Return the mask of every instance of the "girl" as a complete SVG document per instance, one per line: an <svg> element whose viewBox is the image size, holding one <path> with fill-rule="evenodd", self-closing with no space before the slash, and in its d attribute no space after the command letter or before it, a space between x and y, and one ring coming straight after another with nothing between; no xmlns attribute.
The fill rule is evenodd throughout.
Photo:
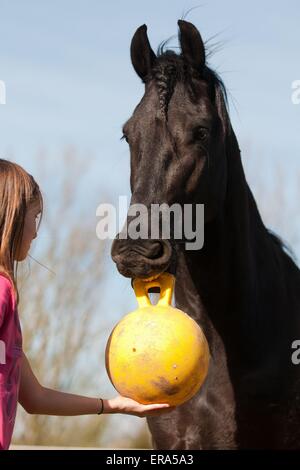
<svg viewBox="0 0 300 470"><path fill-rule="evenodd" d="M131 414L139 417L152 416L169 412L172 408L166 404L143 405L128 398L118 396L112 399L92 398L65 393L47 388L41 385L35 376L28 360L22 349L22 337L17 308L19 299L16 278L16 272L17 262L25 259L30 248L31 243L37 236L37 219L42 215L43 203L39 187L32 176L18 165L8 161L0 159L0 449L8 449L13 431L17 405L18 401L28 413L66 416L90 414L115 413Z"/></svg>

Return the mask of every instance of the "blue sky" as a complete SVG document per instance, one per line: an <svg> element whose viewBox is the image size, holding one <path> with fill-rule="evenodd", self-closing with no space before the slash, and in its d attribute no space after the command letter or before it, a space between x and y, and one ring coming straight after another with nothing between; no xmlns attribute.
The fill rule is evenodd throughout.
<svg viewBox="0 0 300 470"><path fill-rule="evenodd" d="M300 4L295 0L285 2L257 1L247 2L214 0L203 3L178 0L167 1L115 0L108 2L92 0L54 0L50 2L34 0L0 0L0 79L6 82L7 104L0 106L0 157L14 159L35 175L36 155L42 151L48 165L59 174L61 155L65 148L71 146L76 149L82 163L90 166L89 176L83 183L86 196L93 187L98 194L98 203L105 202L105 197L116 201L119 195L129 194L129 155L126 143L120 141L122 124L129 116L143 94L143 86L131 66L129 53L130 41L137 27L146 22L150 41L154 50L165 39L177 34L177 19L194 6L187 19L198 26L204 41L217 34L216 40L223 44L221 50L210 58L210 65L219 71L229 92L231 119L239 141L246 168L251 168L251 158L259 168L254 168L254 182L256 173L267 184L272 184L273 170L279 162L286 172L286 185L292 185L293 179L299 170L300 118L300 105L291 104L292 82L300 79ZM55 186L52 181L45 188L48 205L56 198ZM96 223L94 202L87 203L92 223ZM113 265L107 260L108 269L115 273ZM176 37L169 44L178 47ZM114 282L123 282L116 275Z"/></svg>
<svg viewBox="0 0 300 470"><path fill-rule="evenodd" d="M7 104L0 106L0 123L1 127L0 156L11 156L31 171L33 164L33 155L44 148L55 162L64 146L73 145L83 155L93 155L100 185L116 188L119 193L129 191L123 175L128 173L127 145L119 141L121 127L142 95L142 87L132 68L129 57L130 40L136 28L146 22L153 49L164 39L177 33L177 19L190 8L198 5L187 18L198 26L205 40L219 32L218 40L224 43L222 50L211 59L211 63L221 74L233 98L236 109L231 105L231 118L241 145L250 141L268 161L284 159L289 167L297 167L299 152L300 106L291 104L291 82L300 78L300 27L300 5L296 0L285 2L244 2L215 0L200 4L193 1L138 1L134 0L102 2L93 0L85 1L56 0L49 2L34 0L0 0L0 79L5 81L7 89ZM171 44L177 46L176 38Z"/></svg>
<svg viewBox="0 0 300 470"><path fill-rule="evenodd" d="M231 117L239 142L246 168L259 164L259 168L252 168L252 179L255 183L256 173L265 184L272 184L273 170L279 162L286 173L285 186L295 184L295 175L299 173L300 105L291 104L292 82L300 79L300 3L294 0L288 2L257 1L247 2L214 0L203 3L179 0L166 1L118 0L103 2L92 0L54 0L50 2L34 0L0 0L0 79L6 82L7 104L0 106L0 157L14 159L35 175L36 155L42 151L48 165L59 174L61 155L65 148L71 146L76 149L82 163L90 165L89 177L83 182L85 197L96 187L98 203L105 202L104 197L114 200L120 195L129 194L129 155L126 143L120 140L122 126L142 96L143 88L131 65L129 51L131 38L138 26L146 22L151 45L155 51L161 41L177 33L177 20L192 7L196 7L186 18L198 27L204 40L216 35L224 47L210 59L210 65L220 73L229 92ZM55 186L51 180L45 189L49 207L56 198ZM112 264L107 258L107 265L117 285L128 285L115 272ZM86 209L96 229L95 207L94 201ZM169 45L178 46L176 37ZM288 223L284 236L290 236ZM288 221L294 228L296 221Z"/></svg>
<svg viewBox="0 0 300 470"><path fill-rule="evenodd" d="M115 202L120 194L129 195L129 155L126 143L120 141L122 125L130 115L143 93L143 87L132 67L129 53L130 41L137 27L146 22L150 41L154 50L165 39L177 34L177 19L194 6L187 19L198 26L204 41L217 34L216 40L224 45L210 60L210 65L220 73L229 92L231 119L239 141L246 169L260 162L260 168L252 170L252 180L255 184L256 173L267 184L272 184L273 170L279 162L286 173L286 186L291 185L299 169L300 119L300 105L291 104L292 82L300 79L300 3L294 0L288 2L257 1L248 2L213 0L201 3L193 0L151 1L136 0L101 2L97 0L54 0L50 1L28 0L0 0L0 79L6 82L7 104L0 106L0 157L14 159L35 175L37 155L41 151L49 166L59 173L61 156L65 148L71 146L75 148L82 163L90 166L89 176L84 182L86 196L94 187L100 204L106 196ZM52 181L44 187L49 205L55 200L55 186ZM96 228L94 201L87 209ZM177 37L169 45L178 46Z"/></svg>
<svg viewBox="0 0 300 470"><path fill-rule="evenodd" d="M263 1L213 0L200 3L193 0L146 1L140 0L111 0L107 2L92 0L54 0L50 1L28 0L0 0L0 79L6 82L7 104L0 106L0 157L14 159L35 175L36 169L36 156L40 151L48 163L59 175L61 154L69 146L75 148L82 162L90 164L89 178L84 182L86 195L93 188L99 192L99 203L104 201L101 196L108 194L110 199L117 199L118 195L129 194L129 156L126 143L120 140L122 126L142 96L143 88L130 63L129 49L132 36L139 25L146 23L151 44L155 51L161 41L177 33L177 20L190 8L197 6L186 18L198 27L204 40L218 34L217 40L223 43L222 49L211 58L210 65L220 73L228 89L232 123L238 138L246 168L251 166L251 158L257 154L254 165L261 164L252 170L255 184L255 171L266 184L272 184L273 169L279 163L286 173L285 185L291 185L300 167L300 105L291 104L292 82L300 79L300 3L296 0L285 2ZM112 316L112 322L126 313L125 306L136 306L128 280L118 276L107 254L107 294L103 293L106 314ZM51 181L45 187L48 205L56 198L55 185ZM95 206L93 202L86 208L96 229ZM287 222L286 235L295 223L295 219ZM176 37L169 45L178 46ZM118 293L112 302L110 292Z"/></svg>

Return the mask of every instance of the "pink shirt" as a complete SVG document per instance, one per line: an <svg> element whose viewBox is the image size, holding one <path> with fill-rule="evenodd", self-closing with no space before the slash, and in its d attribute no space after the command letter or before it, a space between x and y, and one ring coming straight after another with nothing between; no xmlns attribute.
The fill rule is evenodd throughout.
<svg viewBox="0 0 300 470"><path fill-rule="evenodd" d="M22 336L18 314L14 292L10 281L2 275L0 275L0 450L7 450L10 444L14 426L17 406L20 381L20 375L22 355Z"/></svg>

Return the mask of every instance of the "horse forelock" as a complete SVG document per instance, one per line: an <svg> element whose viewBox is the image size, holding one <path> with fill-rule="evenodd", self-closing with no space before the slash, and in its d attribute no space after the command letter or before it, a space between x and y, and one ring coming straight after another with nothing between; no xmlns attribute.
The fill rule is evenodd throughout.
<svg viewBox="0 0 300 470"><path fill-rule="evenodd" d="M146 83L150 81L154 81L158 94L160 111L163 117L167 120L168 114L168 106L171 99L177 82L183 83L193 102L198 99L195 84L201 81L207 83L210 99L216 107L219 116L221 120L224 132L228 132L231 127L228 110L228 103L226 87L218 74L206 64L202 70L196 70L190 67L185 61L183 56L177 54L171 50L164 50L160 47L156 62L147 78Z"/></svg>

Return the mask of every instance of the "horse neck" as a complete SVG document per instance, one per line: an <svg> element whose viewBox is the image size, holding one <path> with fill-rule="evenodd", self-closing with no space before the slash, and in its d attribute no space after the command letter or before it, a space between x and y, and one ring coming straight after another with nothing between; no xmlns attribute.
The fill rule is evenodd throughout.
<svg viewBox="0 0 300 470"><path fill-rule="evenodd" d="M257 271L261 268L260 255L267 257L264 262L268 265L268 257L272 257L272 250L270 237L261 219L253 196L246 181L241 161L239 148L233 130L226 142L228 172L227 177L227 190L223 208L215 219L205 225L205 236L204 247L197 252L180 250L178 254L176 301L180 303L180 308L186 308L194 319L203 325L208 335L212 334L212 330L216 330L222 335L232 337L235 331L240 342L245 341L241 333L244 325L246 336L249 332L247 326L255 314L260 298L259 286L257 284Z"/></svg>

